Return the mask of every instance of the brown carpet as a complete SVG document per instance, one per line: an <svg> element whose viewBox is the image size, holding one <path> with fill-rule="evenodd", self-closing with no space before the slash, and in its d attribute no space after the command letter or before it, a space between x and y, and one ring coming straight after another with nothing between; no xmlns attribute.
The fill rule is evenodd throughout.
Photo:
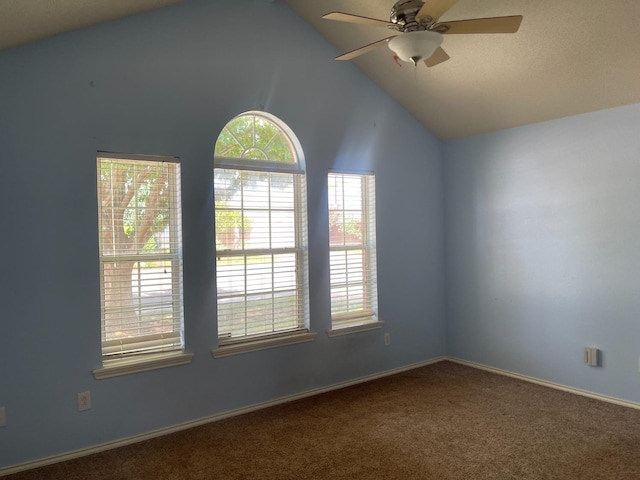
<svg viewBox="0 0 640 480"><path fill-rule="evenodd" d="M114 450L5 477L9 480L152 479L164 480L237 479L439 479L640 479L640 411L606 403L448 362L442 362L378 380L236 417Z"/></svg>

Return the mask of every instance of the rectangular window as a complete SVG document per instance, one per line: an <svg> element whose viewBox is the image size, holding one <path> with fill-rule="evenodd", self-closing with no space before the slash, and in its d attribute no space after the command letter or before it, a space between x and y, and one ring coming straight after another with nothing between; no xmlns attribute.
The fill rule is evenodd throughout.
<svg viewBox="0 0 640 480"><path fill-rule="evenodd" d="M105 155L97 158L97 176L98 192L102 349L103 361L117 360L150 353L179 352L183 349L182 333L183 323L181 243L180 166L172 157L117 158Z"/></svg>
<svg viewBox="0 0 640 480"><path fill-rule="evenodd" d="M330 233L330 278L332 329L338 329L360 325L377 321L377 298L375 220L375 180L372 174L361 175L336 173L329 173L328 178L329 223Z"/></svg>
<svg viewBox="0 0 640 480"><path fill-rule="evenodd" d="M306 321L308 317L306 239L305 183L303 174L224 168L214 168L217 296L219 346L307 331Z"/></svg>

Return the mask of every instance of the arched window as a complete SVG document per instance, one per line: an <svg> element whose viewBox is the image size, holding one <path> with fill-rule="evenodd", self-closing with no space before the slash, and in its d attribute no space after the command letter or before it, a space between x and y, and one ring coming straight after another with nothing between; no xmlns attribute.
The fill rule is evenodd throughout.
<svg viewBox="0 0 640 480"><path fill-rule="evenodd" d="M226 125L216 141L214 163L217 305L219 347L213 354L219 356L254 349L246 344L259 339L261 347L309 340L308 328L308 289L306 201L306 185L300 144L291 130L274 115L252 111L237 116Z"/></svg>
<svg viewBox="0 0 640 480"><path fill-rule="evenodd" d="M255 160L298 164L298 157L301 152L294 147L294 141L291 137L292 133L284 124L278 125L279 121L274 117L261 112L249 112L236 117L226 125L217 140L215 148L215 157Z"/></svg>

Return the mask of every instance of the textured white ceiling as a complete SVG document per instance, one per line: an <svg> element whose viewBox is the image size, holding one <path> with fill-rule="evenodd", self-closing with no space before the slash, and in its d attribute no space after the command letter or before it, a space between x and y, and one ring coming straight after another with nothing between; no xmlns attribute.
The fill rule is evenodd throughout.
<svg viewBox="0 0 640 480"><path fill-rule="evenodd" d="M446 35L443 46L452 59L430 69L421 64L416 70L410 64L396 65L391 52L384 47L356 59L352 62L401 104L440 139L452 139L613 107L640 102L640 0L460 0L441 20L447 20L522 14L524 18L519 33L492 35ZM178 3L183 0L0 0L0 50L23 44L60 33ZM387 29L323 20L320 16L331 11L340 11L387 20L394 0L283 0L336 47L336 55L391 35Z"/></svg>
<svg viewBox="0 0 640 480"><path fill-rule="evenodd" d="M451 57L449 61L429 69L422 65L415 69L410 64L396 65L391 52L385 46L353 61L360 69L407 109L432 132L441 139L457 138L628 104L640 102L640 0L460 0L442 19L451 20L521 14L525 17L519 30L516 34L483 35L451 35L444 38L443 47ZM391 7L395 0L284 0L292 8L336 47L336 55L390 35L389 30L320 19L324 13L339 11L388 20Z"/></svg>
<svg viewBox="0 0 640 480"><path fill-rule="evenodd" d="M163 7L181 2L183 0L0 0L0 51L65 32Z"/></svg>

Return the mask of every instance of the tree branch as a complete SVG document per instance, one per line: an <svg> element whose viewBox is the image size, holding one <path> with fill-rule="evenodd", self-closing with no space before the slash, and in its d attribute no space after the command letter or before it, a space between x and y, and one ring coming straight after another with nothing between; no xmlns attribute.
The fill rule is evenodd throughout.
<svg viewBox="0 0 640 480"><path fill-rule="evenodd" d="M153 232L152 230L156 219L157 212L162 206L163 198L163 194L166 194L166 185L168 181L168 172L166 168L160 168L158 176L152 186L148 197L145 203L145 215L136 229L136 245L144 245L151 236Z"/></svg>

